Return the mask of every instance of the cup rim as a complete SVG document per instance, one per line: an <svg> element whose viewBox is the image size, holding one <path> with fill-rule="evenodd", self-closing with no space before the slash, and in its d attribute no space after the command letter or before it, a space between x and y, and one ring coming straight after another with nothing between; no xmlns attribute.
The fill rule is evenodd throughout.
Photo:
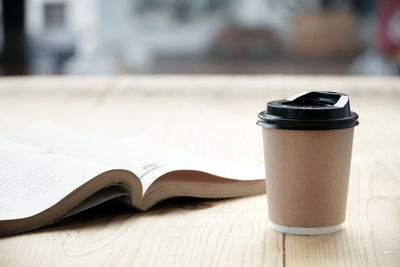
<svg viewBox="0 0 400 267"><path fill-rule="evenodd" d="M287 234L300 235L322 235L334 233L340 231L342 228L343 223L338 224L336 225L324 227L294 227L286 226L275 224L271 222L271 227L276 231Z"/></svg>

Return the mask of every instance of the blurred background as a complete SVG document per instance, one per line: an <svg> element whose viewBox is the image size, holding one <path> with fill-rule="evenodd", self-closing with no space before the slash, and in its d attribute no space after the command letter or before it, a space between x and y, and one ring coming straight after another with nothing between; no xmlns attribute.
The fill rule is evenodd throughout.
<svg viewBox="0 0 400 267"><path fill-rule="evenodd" d="M1 13L0 38L0 75L75 74L111 74L134 73L146 74L173 73L196 74L271 74L400 75L400 0L207 0L2 0L0 8Z"/></svg>

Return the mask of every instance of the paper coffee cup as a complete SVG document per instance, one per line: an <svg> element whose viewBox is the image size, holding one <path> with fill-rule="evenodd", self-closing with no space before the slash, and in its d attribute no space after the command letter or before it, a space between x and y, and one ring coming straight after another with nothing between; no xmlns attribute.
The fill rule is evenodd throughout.
<svg viewBox="0 0 400 267"><path fill-rule="evenodd" d="M258 125L262 126L268 205L268 215L274 229L280 232L303 235L315 235L332 233L340 230L345 217L354 128L358 123L358 115L350 110L349 97L343 94L330 92L304 92L282 100L269 102L265 111L259 113Z"/></svg>

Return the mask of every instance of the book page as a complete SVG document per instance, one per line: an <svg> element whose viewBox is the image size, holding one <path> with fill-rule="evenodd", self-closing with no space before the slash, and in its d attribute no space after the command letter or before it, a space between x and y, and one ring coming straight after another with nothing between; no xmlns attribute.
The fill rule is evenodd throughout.
<svg viewBox="0 0 400 267"><path fill-rule="evenodd" d="M89 162L85 160L72 158L68 156L62 156L45 149L41 149L22 144L4 140L0 140L0 220L6 220L19 219L29 217L39 213L54 205L74 190L91 179L109 169L108 167L97 163Z"/></svg>
<svg viewBox="0 0 400 267"><path fill-rule="evenodd" d="M174 170L196 170L206 172L223 177L242 180L262 179L264 176L264 171L262 167L256 168L228 162L212 160L197 157L190 154L163 148L131 139L127 140L116 140L92 137L60 125L48 123L36 123L28 126L11 137L10 140L44 148L52 151L101 163L114 166L116 168L126 169L136 174L142 182L143 190L143 194L152 183L162 175Z"/></svg>
<svg viewBox="0 0 400 267"><path fill-rule="evenodd" d="M115 140L98 138L83 134L72 129L55 124L49 123L34 123L24 128L8 139L10 140L27 144L70 156L104 164L110 166L114 169L125 169L131 171L141 180L144 192L149 184L157 178L172 170L169 166L165 164L158 152L153 146L149 145L133 140L129 141L129 148L126 144Z"/></svg>
<svg viewBox="0 0 400 267"><path fill-rule="evenodd" d="M61 220L96 206L103 203L123 196L127 196L129 197L131 193L129 189L125 188L121 185L113 185L106 187L90 196L77 206L75 207L69 212L57 220Z"/></svg>

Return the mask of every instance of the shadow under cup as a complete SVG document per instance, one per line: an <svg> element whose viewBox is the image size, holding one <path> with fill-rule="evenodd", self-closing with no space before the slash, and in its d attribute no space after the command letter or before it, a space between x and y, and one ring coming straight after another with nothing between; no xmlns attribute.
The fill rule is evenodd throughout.
<svg viewBox="0 0 400 267"><path fill-rule="evenodd" d="M278 231L291 234L310 235L326 234L338 231L345 219L346 208L354 129L358 122L358 115L351 111L348 97L344 94L329 92L304 92L283 100L269 102L266 111L261 112L257 124L262 126L268 205L268 215L274 229Z"/></svg>

